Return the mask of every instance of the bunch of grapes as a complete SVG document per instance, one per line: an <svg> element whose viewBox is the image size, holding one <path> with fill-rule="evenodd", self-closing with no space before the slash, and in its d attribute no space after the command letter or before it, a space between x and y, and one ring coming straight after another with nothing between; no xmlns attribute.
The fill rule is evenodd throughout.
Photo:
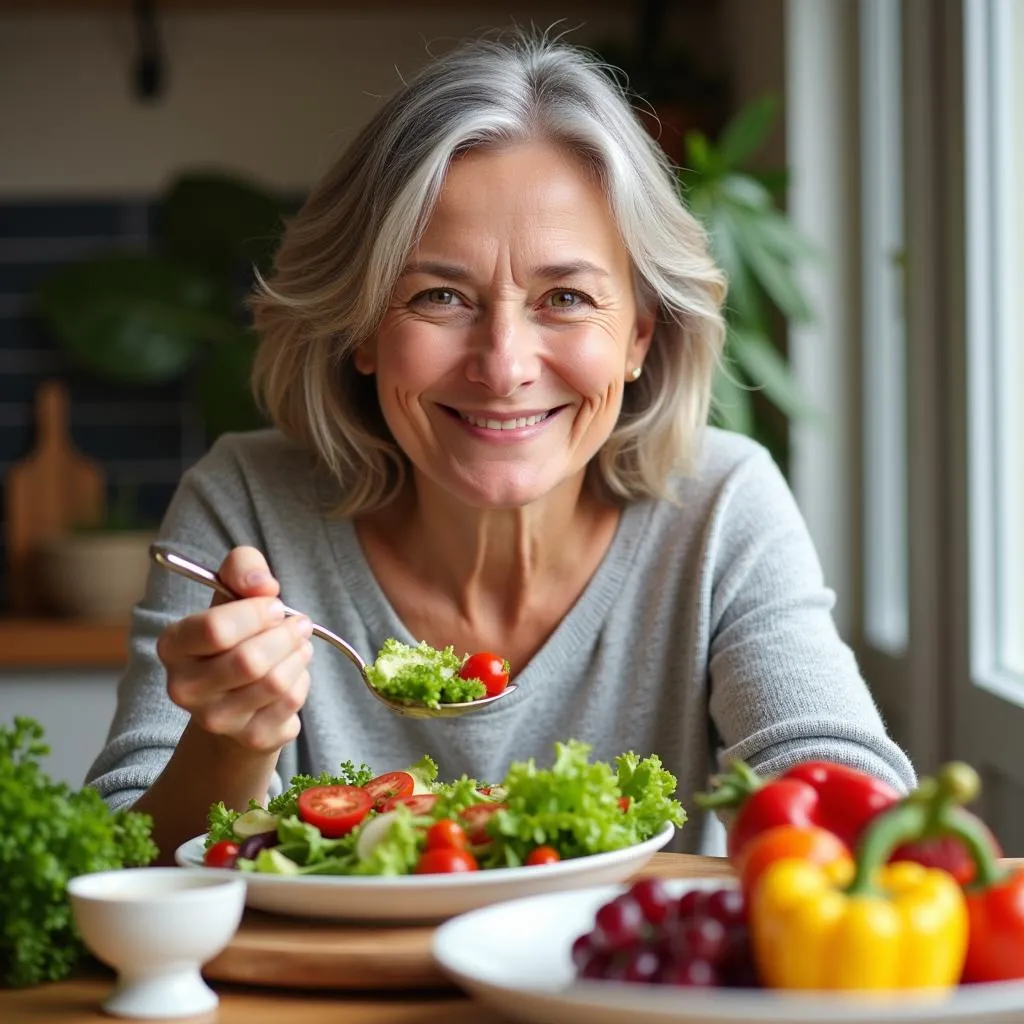
<svg viewBox="0 0 1024 1024"><path fill-rule="evenodd" d="M678 898L671 896L662 882L654 877L636 881L631 888L597 910L593 930L578 937L572 946L572 958L579 978L613 980L688 987L716 987L747 988L758 986L747 926L747 905L740 889L727 887L710 890L690 890Z"/></svg>

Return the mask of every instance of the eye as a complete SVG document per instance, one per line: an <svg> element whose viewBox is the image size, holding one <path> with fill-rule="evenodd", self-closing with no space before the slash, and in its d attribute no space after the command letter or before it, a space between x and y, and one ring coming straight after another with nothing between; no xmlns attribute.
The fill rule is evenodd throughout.
<svg viewBox="0 0 1024 1024"><path fill-rule="evenodd" d="M572 310L590 302L589 297L578 291L566 289L560 289L549 293L546 297L546 303L552 308L563 310Z"/></svg>
<svg viewBox="0 0 1024 1024"><path fill-rule="evenodd" d="M442 287L432 288L420 293L414 297L413 301L442 306L453 306L459 304L459 296L454 290Z"/></svg>

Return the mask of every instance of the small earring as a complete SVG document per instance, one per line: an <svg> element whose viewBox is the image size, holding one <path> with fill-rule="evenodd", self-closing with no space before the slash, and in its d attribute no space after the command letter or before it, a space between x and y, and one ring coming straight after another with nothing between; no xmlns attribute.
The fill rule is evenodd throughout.
<svg viewBox="0 0 1024 1024"><path fill-rule="evenodd" d="M629 378L631 381L635 381L641 376L642 370L642 366L636 366L631 370L629 374Z"/></svg>

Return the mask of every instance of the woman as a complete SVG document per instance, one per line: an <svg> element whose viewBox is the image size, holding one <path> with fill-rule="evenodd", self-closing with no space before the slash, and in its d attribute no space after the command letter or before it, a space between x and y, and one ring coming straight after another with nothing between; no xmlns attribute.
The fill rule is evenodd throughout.
<svg viewBox="0 0 1024 1024"><path fill-rule="evenodd" d="M237 807L275 792L297 771L316 773L350 759L384 771L432 754L444 776L499 780L511 759L549 760L555 740L584 739L603 760L629 749L661 755L691 816L676 842L680 850L719 852L721 837L691 801L719 760L741 757L768 774L810 757L846 762L905 788L914 784L913 767L890 739L830 613L832 603L801 517L772 459L751 440L705 428L712 377L722 350L724 285L699 226L678 200L670 169L613 82L576 50L546 41L471 44L428 67L380 110L310 197L285 234L273 274L254 299L261 341L254 382L276 429L224 438L184 478L165 519L163 540L213 566L244 599L200 610L204 592L188 581L155 570L134 619L130 658L109 740L89 776L111 803L150 811L164 853L203 829L211 801ZM499 652L510 661L519 690L484 711L446 722L392 716L364 689L349 662L324 646L313 653L307 619L283 619L278 593L372 658L386 638Z"/></svg>

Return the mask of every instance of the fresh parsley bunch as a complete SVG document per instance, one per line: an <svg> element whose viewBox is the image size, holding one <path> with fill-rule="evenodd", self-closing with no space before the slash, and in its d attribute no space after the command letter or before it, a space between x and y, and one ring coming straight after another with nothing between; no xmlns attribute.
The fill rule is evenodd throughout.
<svg viewBox="0 0 1024 1024"><path fill-rule="evenodd" d="M72 792L66 784L53 782L40 768L40 759L49 753L40 724L31 718L15 717L13 728L0 725L0 947L0 984L19 987L63 979L75 964L84 949L73 920L65 885L75 875L150 863L158 852L150 837L152 819L135 811L112 811L92 787Z"/></svg>

